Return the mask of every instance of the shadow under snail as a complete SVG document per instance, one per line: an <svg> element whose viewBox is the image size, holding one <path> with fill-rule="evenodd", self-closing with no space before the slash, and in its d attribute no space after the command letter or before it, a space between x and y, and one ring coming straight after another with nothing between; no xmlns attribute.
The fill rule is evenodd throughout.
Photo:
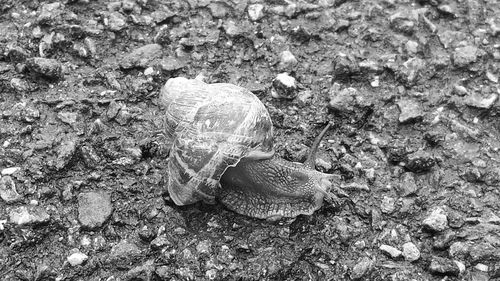
<svg viewBox="0 0 500 281"><path fill-rule="evenodd" d="M330 125L326 127L316 139L305 163L291 162L274 156L273 143L273 128L270 116L262 102L251 92L239 86L224 83L208 84L198 80L178 77L169 79L161 90L159 101L164 110L167 135L173 139L168 161L168 192L175 204L186 205L201 201L212 203L217 199L229 209L241 214L257 218L273 220L301 215L310 215L321 207L324 199L337 203L338 195L346 195L330 181L338 179L335 175L322 173L314 169L315 155L320 142Z"/></svg>

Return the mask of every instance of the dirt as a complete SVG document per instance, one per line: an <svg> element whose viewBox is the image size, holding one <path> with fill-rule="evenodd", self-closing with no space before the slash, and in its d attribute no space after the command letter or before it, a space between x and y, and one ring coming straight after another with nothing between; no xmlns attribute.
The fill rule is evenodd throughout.
<svg viewBox="0 0 500 281"><path fill-rule="evenodd" d="M500 280L500 128L498 120L500 109L500 2L492 0L351 1L331 0L309 1L181 1L127 0L114 2L85 0L56 2L3 0L0 4L0 271L1 280ZM331 121L333 125L321 145L315 168L339 176L338 184L350 195L339 208L326 204L311 216L273 222L241 216L218 205L200 203L179 207L172 202L165 187L170 139L165 135L161 110L156 102L161 88L169 78L178 76L236 84L249 89L263 101L273 119L276 155L290 161L304 161L315 137ZM296 86L279 85L278 77L294 77Z"/></svg>

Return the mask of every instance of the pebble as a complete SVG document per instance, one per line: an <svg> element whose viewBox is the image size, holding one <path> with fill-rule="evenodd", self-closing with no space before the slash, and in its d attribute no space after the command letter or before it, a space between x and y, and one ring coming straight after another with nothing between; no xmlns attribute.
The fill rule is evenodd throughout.
<svg viewBox="0 0 500 281"><path fill-rule="evenodd" d="M434 256L430 264L429 269L431 273L448 275L453 276L458 276L460 272L460 270L456 263L452 260L440 257Z"/></svg>
<svg viewBox="0 0 500 281"><path fill-rule="evenodd" d="M75 124L78 118L78 114L73 112L66 112L62 111L57 114L58 119L62 121L62 122L70 125Z"/></svg>
<svg viewBox="0 0 500 281"><path fill-rule="evenodd" d="M418 48L419 44L416 42L412 40L408 40L405 45L406 51L410 56L413 56L417 54L418 50Z"/></svg>
<svg viewBox="0 0 500 281"><path fill-rule="evenodd" d="M37 22L40 24L45 25L49 25L51 24L59 18L63 12L64 8L63 4L59 2L55 2L51 3L46 3L40 6L40 13L37 18Z"/></svg>
<svg viewBox="0 0 500 281"><path fill-rule="evenodd" d="M295 78L292 77L287 74L289 73L281 73L277 75L277 77L273 80L272 85L271 95L274 98L294 99L296 97L297 93L297 87Z"/></svg>
<svg viewBox="0 0 500 281"><path fill-rule="evenodd" d="M166 235L161 235L152 240L150 244L151 248L156 250L160 249L173 245Z"/></svg>
<svg viewBox="0 0 500 281"><path fill-rule="evenodd" d="M127 69L138 67L145 68L151 65L153 61L161 59L163 53L162 46L158 44L149 44L136 49L129 53L123 56L120 61L120 65L122 68Z"/></svg>
<svg viewBox="0 0 500 281"><path fill-rule="evenodd" d="M335 57L335 58L333 70L333 74L335 79L338 80L343 80L347 79L352 76L357 74L360 70L359 64L353 56L344 54L340 54Z"/></svg>
<svg viewBox="0 0 500 281"><path fill-rule="evenodd" d="M11 222L20 225L26 225L42 223L48 222L50 219L50 215L42 208L38 206L22 206L12 209L9 213L9 218Z"/></svg>
<svg viewBox="0 0 500 281"><path fill-rule="evenodd" d="M382 213L389 214L393 213L395 209L395 204L396 200L393 198L388 196L384 196L380 206L381 210Z"/></svg>
<svg viewBox="0 0 500 281"><path fill-rule="evenodd" d="M419 259L420 257L420 252L416 245L411 242L406 242L408 243L403 244L403 249L402 254L404 257L406 261L413 262Z"/></svg>
<svg viewBox="0 0 500 281"><path fill-rule="evenodd" d="M264 16L264 5L260 4L252 4L248 6L248 13L250 20L255 21L257 21L263 18Z"/></svg>
<svg viewBox="0 0 500 281"><path fill-rule="evenodd" d="M404 99L406 100L401 100L397 102L397 104L400 110L399 121L402 124L417 122L423 119L424 113L419 103L415 101Z"/></svg>
<svg viewBox="0 0 500 281"><path fill-rule="evenodd" d="M328 106L332 110L340 113L349 114L353 113L357 102L357 97L360 93L356 89L351 87L343 89L339 91L336 88L335 83L330 92L330 100Z"/></svg>
<svg viewBox="0 0 500 281"><path fill-rule="evenodd" d="M211 244L212 244L210 240L205 240L200 242L199 242L197 246L196 247L197 252L201 254L209 254L210 252Z"/></svg>
<svg viewBox="0 0 500 281"><path fill-rule="evenodd" d="M120 31L126 27L126 20L125 16L118 12L111 12L105 20L105 25L108 26L111 31Z"/></svg>
<svg viewBox="0 0 500 281"><path fill-rule="evenodd" d="M280 61L278 67L281 71L292 71L294 68L298 63L297 59L296 58L290 51L286 50L286 51L281 52L280 57L279 55Z"/></svg>
<svg viewBox="0 0 500 281"><path fill-rule="evenodd" d="M127 264L131 261L137 258L141 253L141 251L136 244L131 242L126 239L123 239L111 248L111 251L109 256L110 262L114 263L123 264Z"/></svg>
<svg viewBox="0 0 500 281"><path fill-rule="evenodd" d="M443 209L439 207L437 207L432 211L428 217L424 219L422 223L423 227L429 230L439 232L445 230L448 226L448 222L447 217Z"/></svg>
<svg viewBox="0 0 500 281"><path fill-rule="evenodd" d="M55 164L57 169L60 170L67 166L76 153L76 142L73 140L67 140L63 142L62 142L59 147L57 153L58 155L56 160L56 164Z"/></svg>
<svg viewBox="0 0 500 281"><path fill-rule="evenodd" d="M10 81L10 86L15 89L15 90L19 92L23 92L27 91L29 87L27 82L25 80L18 78L12 78Z"/></svg>
<svg viewBox="0 0 500 281"><path fill-rule="evenodd" d="M458 67L464 67L476 61L478 56L478 48L474 46L465 46L463 47L459 47L454 50L453 55L453 64Z"/></svg>
<svg viewBox="0 0 500 281"><path fill-rule="evenodd" d="M109 218L112 212L112 207L110 195L104 192L87 192L85 193L80 193L78 197L78 218L83 227L90 229L94 229L99 227L103 225L105 221Z"/></svg>
<svg viewBox="0 0 500 281"><path fill-rule="evenodd" d="M480 263L477 264L473 267L478 270L483 272L487 272L489 271L489 267L487 265Z"/></svg>
<svg viewBox="0 0 500 281"><path fill-rule="evenodd" d="M26 65L28 69L29 69L33 72L45 77L52 79L57 79L62 78L62 66L60 62L54 59L51 59L39 57L34 57L36 58L31 58L26 61Z"/></svg>
<svg viewBox="0 0 500 281"><path fill-rule="evenodd" d="M399 76L404 79L407 85L409 86L416 82L420 76L420 74L424 71L425 71L429 72L430 70L427 66L425 61L424 60L417 57L414 57L409 59L402 64L402 66L397 69L398 73Z"/></svg>
<svg viewBox="0 0 500 281"><path fill-rule="evenodd" d="M19 167L8 167L10 168L6 168L2 169L1 174L3 176L5 176L12 175L21 170L21 168Z"/></svg>
<svg viewBox="0 0 500 281"><path fill-rule="evenodd" d="M406 197L414 194L418 191L418 187L416 183L414 178L413 173L407 172L402 175L402 178L399 185L398 191L400 195Z"/></svg>
<svg viewBox="0 0 500 281"><path fill-rule="evenodd" d="M0 198L9 204L9 203L13 203L22 200L22 196L17 192L14 180L13 180L10 176L6 175L0 178Z"/></svg>
<svg viewBox="0 0 500 281"><path fill-rule="evenodd" d="M361 260L356 263L352 269L352 273L350 277L354 280L362 280L363 278L370 270L373 266L373 262L370 258L366 257L362 257Z"/></svg>
<svg viewBox="0 0 500 281"><path fill-rule="evenodd" d="M402 256L403 252L394 247L387 245L383 244L378 248L387 255L394 259L396 259Z"/></svg>
<svg viewBox="0 0 500 281"><path fill-rule="evenodd" d="M451 243L451 242L456 236L454 231L449 230L447 231L442 233L434 238L433 246L434 248L439 250L443 250L449 247Z"/></svg>
<svg viewBox="0 0 500 281"><path fill-rule="evenodd" d="M453 243L452 243L449 248L448 251L449 256L456 259L462 259L468 256L469 250L470 250L470 246L466 243L464 242L458 241Z"/></svg>
<svg viewBox="0 0 500 281"><path fill-rule="evenodd" d="M83 264L88 258L89 257L85 254L78 251L79 252L76 252L67 257L67 261L71 264L69 265L75 266Z"/></svg>
<svg viewBox="0 0 500 281"><path fill-rule="evenodd" d="M406 159L405 162L405 167L409 170L415 173L420 173L429 171L435 164L436 162L432 154L422 150L418 150L418 151L409 154Z"/></svg>
<svg viewBox="0 0 500 281"><path fill-rule="evenodd" d="M474 92L469 95L465 98L464 103L465 104L472 107L483 109L489 109L495 104L498 99L498 94L494 93L491 94L486 97L483 96L478 93Z"/></svg>

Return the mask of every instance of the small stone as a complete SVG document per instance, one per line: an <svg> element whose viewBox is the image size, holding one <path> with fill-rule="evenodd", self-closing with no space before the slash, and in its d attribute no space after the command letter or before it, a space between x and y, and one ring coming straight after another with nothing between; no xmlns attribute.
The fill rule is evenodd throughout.
<svg viewBox="0 0 500 281"><path fill-rule="evenodd" d="M370 270L373 266L373 261L369 258L364 256L361 260L356 263L352 269L352 273L350 277L354 280L361 280Z"/></svg>
<svg viewBox="0 0 500 281"><path fill-rule="evenodd" d="M406 261L413 262L419 259L420 257L420 252L416 245L411 242L406 242L408 243L403 244L403 249L402 254L404 257Z"/></svg>
<svg viewBox="0 0 500 281"><path fill-rule="evenodd" d="M75 266L83 264L88 258L89 257L85 254L80 252L76 252L67 257L67 261L73 266Z"/></svg>
<svg viewBox="0 0 500 281"><path fill-rule="evenodd" d="M463 259L468 256L470 250L470 246L466 243L464 242L459 241L452 243L449 248L448 251L449 256L456 259Z"/></svg>
<svg viewBox="0 0 500 281"><path fill-rule="evenodd" d="M393 198L388 196L384 196L383 200L382 200L380 208L381 208L382 213L389 214L393 213L395 209L395 204L396 200Z"/></svg>
<svg viewBox="0 0 500 281"><path fill-rule="evenodd" d="M394 247L387 245L383 244L378 248L387 255L394 259L396 259L402 256L403 252Z"/></svg>
<svg viewBox="0 0 500 281"><path fill-rule="evenodd" d="M473 267L478 270L483 272L487 272L489 271L489 267L487 265L480 263L477 264Z"/></svg>
<svg viewBox="0 0 500 281"><path fill-rule="evenodd" d="M209 240L206 240L199 242L197 246L196 247L197 252L201 254L209 254L211 250L211 241Z"/></svg>
<svg viewBox="0 0 500 281"><path fill-rule="evenodd" d="M206 271L205 276L206 276L208 280L215 280L217 276L217 270L215 269L211 269Z"/></svg>
<svg viewBox="0 0 500 281"><path fill-rule="evenodd" d="M51 216L42 208L38 206L22 206L12 209L9 213L9 218L11 222L20 225L26 225L44 223L48 222Z"/></svg>
<svg viewBox="0 0 500 281"><path fill-rule="evenodd" d="M71 140L67 140L62 143L61 144L58 149L57 153L58 155L56 161L56 165L55 165L58 170L60 170L67 166L70 163L74 156L76 152L76 145L75 141Z"/></svg>
<svg viewBox="0 0 500 281"><path fill-rule="evenodd" d="M402 178L399 185L398 191L400 195L406 197L414 194L418 191L418 187L416 183L412 172L407 172L402 175Z"/></svg>
<svg viewBox="0 0 500 281"><path fill-rule="evenodd" d="M400 110L399 121L402 124L421 121L423 119L424 113L422 109L420 104L412 100L400 100L397 104Z"/></svg>
<svg viewBox="0 0 500 281"><path fill-rule="evenodd" d="M250 20L255 21L257 21L264 17L264 5L260 4L252 4L248 6L248 13Z"/></svg>
<svg viewBox="0 0 500 281"><path fill-rule="evenodd" d="M157 250L173 245L166 235L161 235L152 240L150 244L152 249Z"/></svg>
<svg viewBox="0 0 500 281"><path fill-rule="evenodd" d="M88 192L84 193L80 193L78 199L78 218L83 227L90 229L94 229L99 227L103 225L105 221L109 218L112 212L111 198L110 198L109 194L102 192Z"/></svg>
<svg viewBox="0 0 500 281"><path fill-rule="evenodd" d="M105 20L105 25L108 26L111 31L120 31L126 27L126 20L125 16L118 12L111 12Z"/></svg>
<svg viewBox="0 0 500 281"><path fill-rule="evenodd" d="M417 54L418 50L418 48L419 44L417 42L410 40L408 41L407 41L405 45L406 51L409 55L413 56Z"/></svg>
<svg viewBox="0 0 500 281"><path fill-rule="evenodd" d="M489 281L491 280L488 275L488 274L483 272L477 271L472 271L470 275L470 279L467 280L474 281Z"/></svg>
<svg viewBox="0 0 500 281"><path fill-rule="evenodd" d="M474 46L466 46L464 47L460 47L456 48L453 54L453 62L455 66L460 67L464 67L474 62L476 62L478 55L478 48Z"/></svg>
<svg viewBox="0 0 500 281"><path fill-rule="evenodd" d="M292 77L287 74L289 73L282 73L277 75L277 77L273 80L271 93L272 97L276 98L293 99L296 97L297 93L297 87L295 78Z"/></svg>
<svg viewBox="0 0 500 281"><path fill-rule="evenodd" d="M140 256L141 252L137 245L125 239L112 247L109 257L109 261L112 263L125 264L129 264L130 261L134 260Z"/></svg>
<svg viewBox="0 0 500 281"><path fill-rule="evenodd" d="M26 64L27 68L36 73L42 76L52 79L57 79L62 78L62 66L58 60L39 57L34 57L36 58L31 58L27 60Z"/></svg>
<svg viewBox="0 0 500 281"><path fill-rule="evenodd" d="M426 172L432 169L434 166L436 162L434 158L431 154L427 152L422 150L418 150L418 151L409 154L406 159L405 162L405 168L415 173L419 173Z"/></svg>
<svg viewBox="0 0 500 281"><path fill-rule="evenodd" d="M19 167L8 167L10 168L6 168L2 169L1 174L3 176L9 176L14 174L21 170L21 168Z"/></svg>
<svg viewBox="0 0 500 281"><path fill-rule="evenodd" d="M460 272L459 268L455 262L449 259L434 256L429 267L429 271L432 273L437 274L441 274L453 276L458 276Z"/></svg>
<svg viewBox="0 0 500 281"><path fill-rule="evenodd" d="M465 104L469 106L482 109L489 109L495 104L498 99L498 94L494 93L493 93L486 97L484 97L478 93L474 92L475 93L471 93L464 101L464 105Z"/></svg>
<svg viewBox="0 0 500 281"><path fill-rule="evenodd" d="M429 230L438 232L441 231L445 230L448 226L448 222L447 217L443 209L438 207L437 206L430 214L422 223L424 227L425 228Z"/></svg>
<svg viewBox="0 0 500 281"><path fill-rule="evenodd" d="M14 181L10 176L6 175L0 178L0 198L1 198L7 203L13 203L22 200L22 196L18 194Z"/></svg>
<svg viewBox="0 0 500 281"><path fill-rule="evenodd" d="M434 238L433 246L434 248L439 250L443 250L449 247L451 243L452 240L456 237L455 232L451 231L447 231L443 233L442 233Z"/></svg>
<svg viewBox="0 0 500 281"><path fill-rule="evenodd" d="M281 71L292 71L294 67L298 64L298 62L294 55L289 51L283 51L280 55L280 61L278 67Z"/></svg>
<svg viewBox="0 0 500 281"><path fill-rule="evenodd" d="M351 77L358 74L360 72L360 68L358 63L355 58L351 55L344 54L340 54L335 57L335 59L333 63L334 64L333 71L334 78L337 80L347 80Z"/></svg>
<svg viewBox="0 0 500 281"><path fill-rule="evenodd" d="M331 110L339 113L343 113L347 115L351 114L355 111L355 107L357 103L357 97L359 96L359 92L355 88L351 88L351 87L343 89L339 91L337 90L335 84L330 91L330 100L328 106Z"/></svg>
<svg viewBox="0 0 500 281"><path fill-rule="evenodd" d="M67 124L71 125L75 123L77 123L76 122L78 118L78 114L73 112L59 112L57 115L58 119Z"/></svg>
<svg viewBox="0 0 500 281"><path fill-rule="evenodd" d="M183 68L186 67L186 63L185 62L174 57L166 57L161 60L160 63L159 63L162 70L168 72L172 72Z"/></svg>
<svg viewBox="0 0 500 281"><path fill-rule="evenodd" d="M12 78L10 81L10 83L11 87L15 89L15 90L19 92L23 92L27 91L29 87L27 82L25 80L18 78Z"/></svg>
<svg viewBox="0 0 500 281"><path fill-rule="evenodd" d="M465 265L462 262L454 260L455 265L456 264L459 269L460 274L464 273L466 269Z"/></svg>
<svg viewBox="0 0 500 281"><path fill-rule="evenodd" d="M151 65L155 60L160 60L163 54L162 46L158 44L149 44L136 49L122 57L120 61L120 66L125 69L129 69L131 68L138 67L145 68Z"/></svg>

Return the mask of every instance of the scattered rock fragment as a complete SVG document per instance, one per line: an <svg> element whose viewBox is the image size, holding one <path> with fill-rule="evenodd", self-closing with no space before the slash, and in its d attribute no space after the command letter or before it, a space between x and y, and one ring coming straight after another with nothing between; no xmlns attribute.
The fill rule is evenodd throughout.
<svg viewBox="0 0 500 281"><path fill-rule="evenodd" d="M251 21L257 21L263 18L264 16L264 5L260 4L252 4L248 6L248 15Z"/></svg>
<svg viewBox="0 0 500 281"><path fill-rule="evenodd" d="M453 64L458 67L464 67L476 61L478 57L478 48L474 46L468 45L470 46L460 47L456 48L454 52L453 53Z"/></svg>
<svg viewBox="0 0 500 281"><path fill-rule="evenodd" d="M0 198L1 198L7 203L13 203L21 200L22 196L17 192L14 180L13 180L10 176L6 175L0 178Z"/></svg>
<svg viewBox="0 0 500 281"><path fill-rule="evenodd" d="M352 273L350 277L354 280L363 280L365 275L370 271L373 266L373 262L370 258L366 257L362 257L361 260L356 263L352 269Z"/></svg>
<svg viewBox="0 0 500 281"><path fill-rule="evenodd" d="M45 25L51 25L55 23L59 20L61 19L61 15L63 14L64 6L62 3L58 2L55 2L51 3L46 3L42 4L40 8L40 12L37 18L37 22L40 24Z"/></svg>
<svg viewBox="0 0 500 281"><path fill-rule="evenodd" d="M427 229L433 231L439 232L445 230L448 226L448 222L447 217L444 210L442 208L438 207L433 210L432 211L427 218L426 217L422 223L422 225Z"/></svg>
<svg viewBox="0 0 500 281"><path fill-rule="evenodd" d="M386 196L384 196L380 206L382 213L389 214L393 213L395 209L395 204L396 200L392 197Z"/></svg>
<svg viewBox="0 0 500 281"><path fill-rule="evenodd" d="M414 122L417 122L423 119L424 113L422 109L420 104L418 102L411 100L405 99L404 100L400 100L397 104L400 110L399 121L402 124Z"/></svg>
<svg viewBox="0 0 500 281"><path fill-rule="evenodd" d="M115 32L123 30L127 25L125 16L120 13L121 12L114 12L110 13L104 20L104 24L109 27L110 30Z"/></svg>
<svg viewBox="0 0 500 281"><path fill-rule="evenodd" d="M129 69L131 68L138 67L145 68L151 65L152 62L156 60L161 58L163 53L161 45L157 44L149 44L136 49L122 57L120 61L120 66L125 69Z"/></svg>
<svg viewBox="0 0 500 281"><path fill-rule="evenodd" d="M9 211L9 218L11 222L20 225L29 225L34 224L45 223L49 221L50 215L41 207L28 205L30 206L23 206L17 207Z"/></svg>
<svg viewBox="0 0 500 281"><path fill-rule="evenodd" d="M1 170L0 174L3 176L9 176L14 174L20 171L21 169L21 167L8 167L10 168L5 168Z"/></svg>
<svg viewBox="0 0 500 281"><path fill-rule="evenodd" d="M94 229L99 227L103 225L105 221L109 218L112 212L112 208L111 199L108 193L101 192L88 192L84 193L80 193L78 199L78 218L83 227L90 229Z"/></svg>
<svg viewBox="0 0 500 281"><path fill-rule="evenodd" d="M416 245L411 242L406 242L408 243L403 244L403 249L402 254L404 257L406 261L413 262L419 259L420 257L420 252Z"/></svg>
<svg viewBox="0 0 500 281"><path fill-rule="evenodd" d="M35 73L48 78L53 79L58 79L62 78L62 67L59 61L52 59L45 58L39 57L34 57L36 58L31 58L27 60L26 65L28 69Z"/></svg>
<svg viewBox="0 0 500 281"><path fill-rule="evenodd" d="M407 172L402 175L402 178L399 186L398 191L400 195L406 197L414 194L418 191L418 187L415 181L415 179L412 173L411 172Z"/></svg>
<svg viewBox="0 0 500 281"><path fill-rule="evenodd" d="M441 274L453 276L458 276L460 272L460 270L456 263L452 260L440 257L434 256L430 264L429 269L430 272L436 274Z"/></svg>
<svg viewBox="0 0 500 281"><path fill-rule="evenodd" d="M405 167L409 170L415 173L420 173L429 171L434 165L435 165L436 161L433 156L433 155L423 150L418 150L418 151L408 154L405 163Z"/></svg>
<svg viewBox="0 0 500 281"><path fill-rule="evenodd" d="M273 80L271 93L272 97L276 98L293 99L296 97L297 93L297 87L295 78L292 77L287 74L289 73L281 73Z"/></svg>
<svg viewBox="0 0 500 281"><path fill-rule="evenodd" d="M88 258L89 257L85 254L77 250L76 252L67 257L67 259L68 263L72 266L75 266L83 264Z"/></svg>
<svg viewBox="0 0 500 281"><path fill-rule="evenodd" d="M489 109L495 104L498 99L498 94L494 93L491 94L486 97L485 97L478 93L474 92L473 92L465 98L464 103L469 106L482 109Z"/></svg>
<svg viewBox="0 0 500 281"><path fill-rule="evenodd" d="M351 114L355 109L357 97L360 93L354 88L349 87L338 91L334 85L330 91L330 100L328 105L330 109L338 113Z"/></svg>
<svg viewBox="0 0 500 281"><path fill-rule="evenodd" d="M295 66L296 66L298 62L294 55L289 51L283 51L280 55L280 61L278 67L281 71L292 71Z"/></svg>
<svg viewBox="0 0 500 281"><path fill-rule="evenodd" d="M57 159L56 160L56 165L55 165L58 170L62 169L68 165L74 156L76 151L76 144L74 140L69 140L65 141L59 146Z"/></svg>
<svg viewBox="0 0 500 281"><path fill-rule="evenodd" d="M126 239L124 239L117 244L112 247L109 257L109 262L112 263L122 265L128 264L130 261L134 260L141 254L141 250L139 248L135 243L131 242Z"/></svg>
<svg viewBox="0 0 500 281"><path fill-rule="evenodd" d="M394 259L397 259L401 257L403 253L403 252L394 247L384 244L382 244L379 248L383 253L389 256Z"/></svg>

